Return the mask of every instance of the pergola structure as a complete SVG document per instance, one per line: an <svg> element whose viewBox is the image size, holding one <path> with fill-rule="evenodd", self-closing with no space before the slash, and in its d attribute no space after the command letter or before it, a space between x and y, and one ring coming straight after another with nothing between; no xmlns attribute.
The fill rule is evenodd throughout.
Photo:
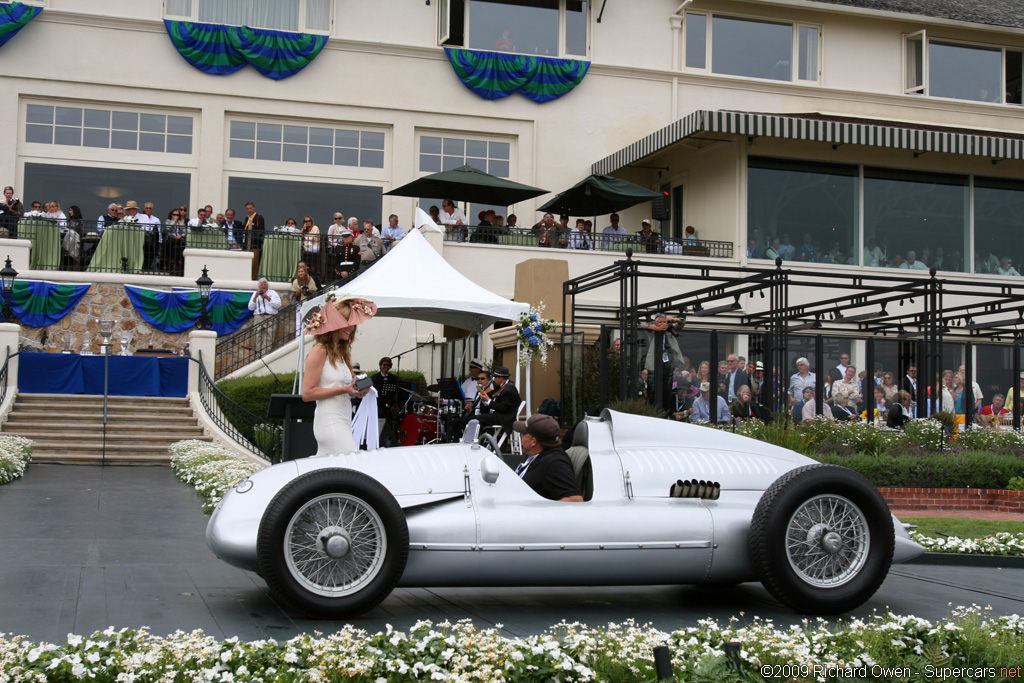
<svg viewBox="0 0 1024 683"><path fill-rule="evenodd" d="M825 336L858 338L866 340L865 368L874 368L875 341L888 339L899 342L900 373L912 364L918 367L917 405L928 406L931 397L938 403L943 344L965 344L966 386L971 388L974 376L972 345L982 342L1012 347L1012 378L1021 373L1020 346L1024 336L1024 279L1020 283L971 278L955 273L895 269L885 273L852 273L847 269L785 267L779 258L773 268L686 264L637 259L627 250L626 259L563 283L564 310L572 312L562 335L566 348L581 343L581 330L596 326L599 332L601 388L600 405L607 403L610 386L619 398L635 395L647 341L662 349L664 332L648 332L646 327L653 314L663 312L686 321L686 326L711 333L710 366L716 372L719 332L750 334L749 358L763 361L765 372L761 402L773 412L781 412L787 407L789 336L797 332L815 337L818 413L824 396L822 342ZM562 399L575 395L579 356L572 352L562 354ZM618 380L607 376L608 344L615 329L623 343ZM655 353L653 385L655 405L661 405L667 382L661 354ZM1014 427L1021 428L1021 400L1012 403ZM617 288L617 304L588 303L610 295ZM874 410L874 392L864 392L868 414ZM711 382L710 405L717 405L718 382ZM965 401L967 423L973 421L974 401Z"/></svg>

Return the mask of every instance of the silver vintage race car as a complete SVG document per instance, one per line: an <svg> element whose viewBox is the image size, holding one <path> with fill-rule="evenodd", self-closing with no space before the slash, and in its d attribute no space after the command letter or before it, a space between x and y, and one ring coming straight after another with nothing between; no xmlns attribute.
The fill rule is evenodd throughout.
<svg viewBox="0 0 1024 683"><path fill-rule="evenodd" d="M570 455L585 498L583 503L556 502L539 497L497 454L474 443L415 446L295 460L266 468L232 487L208 521L207 543L218 557L233 565L260 573L274 594L299 611L319 617L353 617L374 607L396 587L630 585L761 582L779 600L802 613L833 614L852 610L872 596L885 578L891 563L909 560L924 552L891 513L879 492L864 477L848 469L818 463L794 452L719 430L605 410L601 419L589 418L576 428Z"/></svg>

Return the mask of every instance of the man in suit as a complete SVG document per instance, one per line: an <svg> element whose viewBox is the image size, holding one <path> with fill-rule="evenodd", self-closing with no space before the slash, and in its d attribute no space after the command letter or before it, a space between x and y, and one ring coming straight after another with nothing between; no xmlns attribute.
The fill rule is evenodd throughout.
<svg viewBox="0 0 1024 683"><path fill-rule="evenodd" d="M254 202L246 202L245 207L247 216L243 226L245 233L243 248L253 253L252 268L252 279L257 279L262 245L265 233L265 225L264 218L256 212Z"/></svg>
<svg viewBox="0 0 1024 683"><path fill-rule="evenodd" d="M749 385L749 377L745 371L740 367L738 356L734 353L728 355L726 360L727 364L727 375L726 379L727 401L731 404L738 396L739 388L744 385Z"/></svg>
<svg viewBox="0 0 1024 683"><path fill-rule="evenodd" d="M397 415L399 403L397 394L399 385L397 376L391 374L392 362L391 357L385 356L379 360L379 373L372 376L371 380L377 392L378 416L386 421L382 436L384 446L396 444L395 433L397 426Z"/></svg>
<svg viewBox="0 0 1024 683"><path fill-rule="evenodd" d="M546 499L564 502L584 502L582 492L576 480L571 460L559 443L561 429L556 420L548 415L537 414L524 421L516 421L513 425L513 429L521 434L523 452L528 458L517 467L516 473L538 494Z"/></svg>
<svg viewBox="0 0 1024 683"><path fill-rule="evenodd" d="M228 208L224 214L224 219L220 224L225 230L227 245L229 249L236 249L240 248L239 239L241 238L244 225L241 221L235 219L235 210Z"/></svg>
<svg viewBox="0 0 1024 683"><path fill-rule="evenodd" d="M493 376L494 387L491 391L480 390L480 411L479 420L481 427L500 425L506 431L510 430L521 405L521 397L515 385L509 381L510 374L508 368L503 366L499 366L494 369Z"/></svg>

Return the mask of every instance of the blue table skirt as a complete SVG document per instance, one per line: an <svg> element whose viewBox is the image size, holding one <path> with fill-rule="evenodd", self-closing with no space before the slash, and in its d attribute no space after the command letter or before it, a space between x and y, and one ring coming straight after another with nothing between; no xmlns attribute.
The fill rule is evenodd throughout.
<svg viewBox="0 0 1024 683"><path fill-rule="evenodd" d="M104 356L82 356L74 354L22 353L19 357L19 372L18 389L20 393L104 394ZM109 356L108 391L110 395L182 397L187 396L188 359L176 357Z"/></svg>

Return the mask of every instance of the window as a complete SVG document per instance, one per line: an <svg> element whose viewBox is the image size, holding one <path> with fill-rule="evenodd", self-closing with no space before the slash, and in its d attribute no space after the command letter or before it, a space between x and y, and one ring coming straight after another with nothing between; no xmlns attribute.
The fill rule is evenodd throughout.
<svg viewBox="0 0 1024 683"><path fill-rule="evenodd" d="M1022 263L1024 256L1024 182L1011 180L976 177L974 181L974 273L1012 274L1010 268L1017 272L1023 272Z"/></svg>
<svg viewBox="0 0 1024 683"><path fill-rule="evenodd" d="M708 71L719 74L787 81L819 82L820 28L816 26L767 21L747 18L695 12L687 12L685 22L685 65L687 69Z"/></svg>
<svg viewBox="0 0 1024 683"><path fill-rule="evenodd" d="M68 165L25 163L23 197L37 199L58 198L65 213L71 205L79 206L86 221L94 221L105 213L110 202L124 203L128 200L136 200L141 208L145 202L153 202L155 209L154 214L162 220L166 218L171 208L189 202L191 178L189 173L159 172L141 169L85 167Z"/></svg>
<svg viewBox="0 0 1024 683"><path fill-rule="evenodd" d="M775 259L778 254L789 260L852 264L859 264L858 244L859 170L857 166L754 157L748 159L748 239L755 258Z"/></svg>
<svg viewBox="0 0 1024 683"><path fill-rule="evenodd" d="M515 2L511 0L440 0L439 7L439 40L442 45L464 46L472 49L558 57L585 57L588 53L589 2L585 0L531 0L527 2Z"/></svg>
<svg viewBox="0 0 1024 683"><path fill-rule="evenodd" d="M32 143L180 154L192 154L193 117L169 115L140 111L130 111L99 108L28 104L26 108L25 142Z"/></svg>
<svg viewBox="0 0 1024 683"><path fill-rule="evenodd" d="M424 173L432 173L449 170L466 165L496 176L507 178L510 174L511 143L507 142L465 138L459 137L421 135L419 147L419 172Z"/></svg>
<svg viewBox="0 0 1024 683"><path fill-rule="evenodd" d="M382 191L381 187L314 182L288 181L272 178L230 177L228 184L228 206L235 208L237 214L242 215L245 202L251 201L255 203L257 211L264 215L268 229L273 225L283 225L289 216L301 221L304 214L311 215L323 234L331 224L334 211L340 211L348 218L355 216L361 220L368 219L377 224L381 224L382 200Z"/></svg>
<svg viewBox="0 0 1024 683"><path fill-rule="evenodd" d="M928 39L925 30L904 36L904 93L984 102L1022 104L1021 80L1024 51L993 46L985 46L942 40Z"/></svg>
<svg viewBox="0 0 1024 683"><path fill-rule="evenodd" d="M207 23L222 24L299 32L318 32L325 33L330 31L332 11L331 0L167 0L165 13L168 18L190 20Z"/></svg>
<svg viewBox="0 0 1024 683"><path fill-rule="evenodd" d="M238 120L233 120L230 125L229 156L233 158L371 168L384 168L385 132Z"/></svg>
<svg viewBox="0 0 1024 683"><path fill-rule="evenodd" d="M935 262L941 250L945 270L964 270L969 243L969 195L968 176L962 175L914 172L905 170L865 167L864 172L864 235L869 253L876 245L882 256L878 265L925 270Z"/></svg>

